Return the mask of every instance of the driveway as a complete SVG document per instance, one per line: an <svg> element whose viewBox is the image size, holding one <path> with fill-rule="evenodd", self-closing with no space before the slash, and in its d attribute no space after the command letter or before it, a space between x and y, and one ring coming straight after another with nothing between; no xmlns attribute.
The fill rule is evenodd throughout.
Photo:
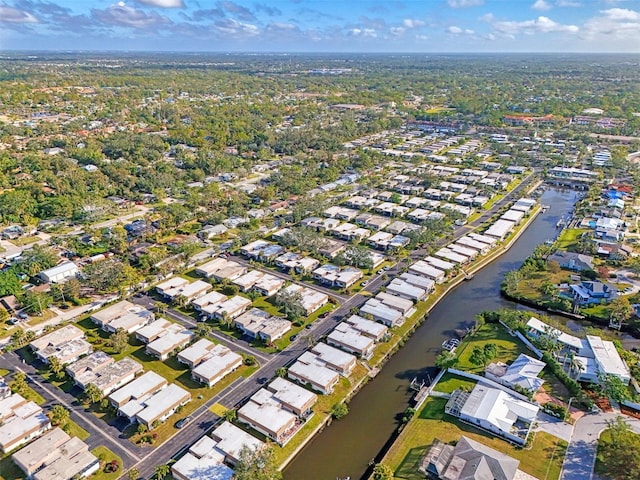
<svg viewBox="0 0 640 480"><path fill-rule="evenodd" d="M557 418L540 411L537 417L537 426L534 431L543 431L548 433L567 442L570 442L573 431L573 426Z"/></svg>
<svg viewBox="0 0 640 480"><path fill-rule="evenodd" d="M588 480L593 478L593 472L597 450L597 442L601 432L608 427L608 422L615 420L620 414L612 412L608 413L589 413L585 415L576 422L573 433L563 464L560 480ZM629 417L624 417L625 421L629 424L634 432L640 433L640 420Z"/></svg>

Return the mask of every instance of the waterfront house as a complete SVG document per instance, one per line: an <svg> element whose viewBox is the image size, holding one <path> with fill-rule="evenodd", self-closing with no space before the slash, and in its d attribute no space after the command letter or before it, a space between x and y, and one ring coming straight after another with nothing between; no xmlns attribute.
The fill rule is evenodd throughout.
<svg viewBox="0 0 640 480"><path fill-rule="evenodd" d="M544 362L533 358L525 354L520 354L512 364L508 365L502 362L492 363L485 368L485 377L489 379L513 389L517 387L532 393L537 391L543 384L544 380L538 377L540 373L546 365Z"/></svg>
<svg viewBox="0 0 640 480"><path fill-rule="evenodd" d="M509 441L522 445L526 443L531 427L537 416L539 407L506 392L477 383L473 390L469 392L460 389L453 392L445 407L445 412L475 426L493 433Z"/></svg>
<svg viewBox="0 0 640 480"><path fill-rule="evenodd" d="M555 253L547 257L547 262L555 261L559 264L561 268L576 271L593 270L594 266L593 264L594 258L591 256L574 252L570 252L561 250L557 250Z"/></svg>

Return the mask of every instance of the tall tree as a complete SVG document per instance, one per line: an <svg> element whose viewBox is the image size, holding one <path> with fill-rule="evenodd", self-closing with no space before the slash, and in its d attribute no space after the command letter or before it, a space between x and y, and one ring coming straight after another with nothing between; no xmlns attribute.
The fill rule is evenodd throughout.
<svg viewBox="0 0 640 480"><path fill-rule="evenodd" d="M123 352L126 348L128 344L129 335L124 329L120 328L110 336L110 340L111 346L115 353L119 354Z"/></svg>
<svg viewBox="0 0 640 480"><path fill-rule="evenodd" d="M92 403L98 403L103 397L103 393L95 384L91 383L87 385L84 391L85 397Z"/></svg>
<svg viewBox="0 0 640 480"><path fill-rule="evenodd" d="M154 473L157 479L161 480L165 477L170 474L170 469L169 465L165 464L160 464L155 466Z"/></svg>
<svg viewBox="0 0 640 480"><path fill-rule="evenodd" d="M609 427L601 436L598 444L597 461L598 461L597 470L606 473L606 477L615 480L634 480L640 478L640 435L633 433L629 426L620 416L615 420L609 423Z"/></svg>
<svg viewBox="0 0 640 480"><path fill-rule="evenodd" d="M256 448L252 449L245 445L241 449L238 460L235 467L235 480L282 480L282 473L278 470L275 458L273 448L269 443L262 448Z"/></svg>
<svg viewBox="0 0 640 480"><path fill-rule="evenodd" d="M54 426L61 426L66 424L70 417L70 411L62 405L56 403L52 408L50 413L51 421Z"/></svg>

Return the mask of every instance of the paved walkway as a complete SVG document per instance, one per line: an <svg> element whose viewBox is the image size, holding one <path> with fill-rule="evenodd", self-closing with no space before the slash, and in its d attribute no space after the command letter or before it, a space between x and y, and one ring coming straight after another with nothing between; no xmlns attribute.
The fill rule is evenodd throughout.
<svg viewBox="0 0 640 480"><path fill-rule="evenodd" d="M593 471L595 463L597 450L597 442L601 432L608 427L608 422L615 420L621 414L613 412L607 413L589 413L585 415L576 422L571 440L564 459L560 480L589 480L593 478ZM634 432L640 433L640 420L625 416L624 419L631 427Z"/></svg>

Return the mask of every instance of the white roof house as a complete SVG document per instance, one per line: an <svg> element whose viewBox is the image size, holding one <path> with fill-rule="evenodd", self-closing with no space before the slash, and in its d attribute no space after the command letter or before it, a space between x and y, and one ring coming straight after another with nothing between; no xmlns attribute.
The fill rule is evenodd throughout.
<svg viewBox="0 0 640 480"><path fill-rule="evenodd" d="M497 243L497 239L493 237L490 237L485 235L473 233L469 233L467 236L472 239L477 241L488 245L492 247Z"/></svg>
<svg viewBox="0 0 640 480"><path fill-rule="evenodd" d="M234 472L228 465L233 465L237 462L240 452L244 446L252 450L258 450L264 447L264 443L236 426L228 422L224 422L208 436L204 436L190 447L186 455L185 455L172 465L172 474L174 478L181 480L232 480Z"/></svg>
<svg viewBox="0 0 640 480"><path fill-rule="evenodd" d="M255 282L253 286L253 290L259 293L260 295L269 297L277 293L285 284L285 280L271 274L265 273L262 277Z"/></svg>
<svg viewBox="0 0 640 480"><path fill-rule="evenodd" d="M302 354L293 365L290 366L287 372L287 377L304 385L308 385L314 390L324 394L329 394L333 392L334 386L338 383L340 376L336 371L329 368L322 362L317 360L317 356L307 351Z"/></svg>
<svg viewBox="0 0 640 480"><path fill-rule="evenodd" d="M343 376L347 376L351 374L356 365L356 358L355 356L333 347L323 342L320 342L311 348L310 352L314 354L316 358L328 367L338 372Z"/></svg>
<svg viewBox="0 0 640 480"><path fill-rule="evenodd" d="M538 405L535 405L502 391L479 383L474 388L470 393L459 390L455 391L448 402L445 410L449 413L455 415L471 424L492 432L508 440L521 445L525 444L532 424L536 419L539 409Z"/></svg>
<svg viewBox="0 0 640 480"><path fill-rule="evenodd" d="M188 344L193 339L194 335L190 330L178 324L172 324L166 328L164 333L154 340L146 345L146 353L157 357L163 361L174 351Z"/></svg>
<svg viewBox="0 0 640 480"><path fill-rule="evenodd" d="M142 365L130 358L126 357L116 362L109 356L101 352L95 352L90 355L83 358L71 365L74 368L67 367L67 372L70 372L75 384L84 389L90 384L94 385L101 391L103 395L107 395L117 389L134 379L137 374L143 371ZM112 360L108 362L100 360L102 356L106 356ZM99 356L96 363L95 356Z"/></svg>
<svg viewBox="0 0 640 480"><path fill-rule="evenodd" d="M243 362L242 356L232 351L224 345L216 345L213 349L209 350L207 358L192 369L192 377L196 380L206 384L210 388L227 375L241 366Z"/></svg>
<svg viewBox="0 0 640 480"><path fill-rule="evenodd" d="M327 303L329 299L328 295L308 287L292 283L288 286L284 288L284 292L291 294L298 292L300 293L302 300L302 305L307 316L319 309Z"/></svg>
<svg viewBox="0 0 640 480"><path fill-rule="evenodd" d="M422 260L428 264L442 271L447 272L455 268L456 264L441 258L437 258L433 256L427 256Z"/></svg>
<svg viewBox="0 0 640 480"><path fill-rule="evenodd" d="M420 260L411 265L409 269L413 274L425 277L433 280L437 283L441 283L445 281L446 276L445 272L435 267L424 261Z"/></svg>
<svg viewBox="0 0 640 480"><path fill-rule="evenodd" d="M37 437L50 428L51 426L49 419L44 413L42 408L32 401L28 401L19 394L15 393L0 399L0 452L5 453L11 451Z"/></svg>
<svg viewBox="0 0 640 480"><path fill-rule="evenodd" d="M174 384L169 384L167 387L144 399L138 405L139 409L134 414L136 421L151 428L154 422L162 422L174 413L176 408L189 402L191 398L190 392Z"/></svg>
<svg viewBox="0 0 640 480"><path fill-rule="evenodd" d="M201 338L190 346L180 351L177 355L178 361L187 365L191 368L193 368L205 360L211 355L211 351L216 348L216 344L204 338Z"/></svg>
<svg viewBox="0 0 640 480"><path fill-rule="evenodd" d="M39 273L38 276L44 283L58 283L63 282L70 278L76 277L79 272L78 266L75 263L68 261L46 270Z"/></svg>
<svg viewBox="0 0 640 480"><path fill-rule="evenodd" d="M121 328L128 333L134 332L147 324L154 319L154 314L145 308L127 301L122 301L114 304L91 315L91 320L107 332L114 332Z"/></svg>
<svg viewBox="0 0 640 480"><path fill-rule="evenodd" d="M402 312L389 307L379 300L371 298L360 309L360 314L364 315L368 314L372 316L374 320L378 321L389 327L399 326L403 324L405 319Z"/></svg>
<svg viewBox="0 0 640 480"><path fill-rule="evenodd" d="M312 412L312 408L317 400L317 395L301 387L282 378L276 378L266 387L256 392L246 404L238 410L237 415L240 422L245 423L267 436L282 446L297 432L301 425L299 417L309 418Z"/></svg>
<svg viewBox="0 0 640 480"><path fill-rule="evenodd" d="M515 227L515 223L509 220L499 219L487 229L483 234L487 236L493 237L499 240L503 240Z"/></svg>
<svg viewBox="0 0 640 480"><path fill-rule="evenodd" d="M508 387L513 388L517 386L527 391L535 392L543 385L544 380L538 377L540 373L546 365L544 362L533 358L525 354L520 354L512 364L508 365L501 362L489 364L485 370L485 377Z"/></svg>
<svg viewBox="0 0 640 480"><path fill-rule="evenodd" d="M455 244L475 250L479 253L483 255L487 253L490 249L490 246L486 244L473 239L468 236L464 236L457 240Z"/></svg>
<svg viewBox="0 0 640 480"><path fill-rule="evenodd" d="M383 339L388 332L388 327L380 323L366 319L357 315L352 315L342 322L348 324L349 326L365 336L371 338L377 342Z"/></svg>
<svg viewBox="0 0 640 480"><path fill-rule="evenodd" d="M576 357L576 360L583 365L583 370L578 376L578 380L598 383L600 380L599 376L603 374L618 377L623 383L627 384L630 382L631 376L629 368L619 354L613 342L603 340L597 336L587 335L587 342L593 355L587 355ZM589 369L590 364L594 367Z"/></svg>
<svg viewBox="0 0 640 480"><path fill-rule="evenodd" d="M471 260L475 259L478 254L477 250L472 248L466 247L456 243L454 243L447 246L447 248L453 252L466 257Z"/></svg>
<svg viewBox="0 0 640 480"><path fill-rule="evenodd" d="M328 344L359 356L365 359L370 358L373 353L375 346L375 340L371 337L364 334L347 323L343 322L335 327L333 331L329 333L326 340Z"/></svg>
<svg viewBox="0 0 640 480"><path fill-rule="evenodd" d="M166 379L153 371L148 371L134 380L109 395L108 397L113 406L120 409L130 402L134 402L150 395L164 388L168 383Z"/></svg>
<svg viewBox="0 0 640 480"><path fill-rule="evenodd" d="M290 321L279 317L273 316L266 312L257 308L252 309L241 315L234 320L234 326L253 338L260 338L268 342L272 342L282 337L290 330L292 325Z"/></svg>
<svg viewBox="0 0 640 480"><path fill-rule="evenodd" d="M399 278L408 284L415 286L424 290L427 294L433 291L435 287L435 283L432 279L422 276L407 272L402 274L401 274Z"/></svg>
<svg viewBox="0 0 640 480"><path fill-rule="evenodd" d="M14 463L20 467L28 477L34 480L68 480L77 476L87 477L98 471L100 467L100 460L89 451L88 445L76 437L71 437L59 428L55 428L12 456Z"/></svg>
<svg viewBox="0 0 640 480"><path fill-rule="evenodd" d="M213 308L208 308L203 309L203 313L206 310L207 315L211 318L222 319L226 316L231 319L235 318L243 313L252 303L252 301L244 297L236 295L217 305Z"/></svg>
<svg viewBox="0 0 640 480"><path fill-rule="evenodd" d="M243 274L247 268L236 262L230 261L220 257L212 260L196 268L194 272L207 278L215 277L219 281L223 278L228 278L232 280L237 277L231 274L231 278L221 273L225 270L231 271L234 267L238 267L239 276Z"/></svg>
<svg viewBox="0 0 640 480"><path fill-rule="evenodd" d="M48 363L50 357L56 357L63 365L75 361L86 354L91 353L92 349L92 345L84 339L84 332L74 325L65 325L65 326L32 341L30 346L38 358L43 362Z"/></svg>
<svg viewBox="0 0 640 480"><path fill-rule="evenodd" d="M173 277L156 285L156 290L159 294L164 295L166 291L176 288L178 288L190 283L187 279L180 277Z"/></svg>
<svg viewBox="0 0 640 480"><path fill-rule="evenodd" d="M516 225L520 223L524 217L526 213L520 210L513 209L509 209L511 210L506 211L500 218L504 220L510 221L515 223Z"/></svg>
<svg viewBox="0 0 640 480"><path fill-rule="evenodd" d="M263 272L256 270L249 270L244 274L239 277L232 280L232 283L240 288L241 291L246 292L250 290L256 282L260 280L264 276Z"/></svg>
<svg viewBox="0 0 640 480"><path fill-rule="evenodd" d="M159 318L154 321L136 331L136 338L144 343L148 343L160 337L172 323L167 320L163 318Z"/></svg>
<svg viewBox="0 0 640 480"><path fill-rule="evenodd" d="M228 297L216 291L212 291L192 301L191 304L195 310L199 311L203 314L206 314L216 306L228 299Z"/></svg>
<svg viewBox="0 0 640 480"><path fill-rule="evenodd" d="M544 335L557 340L563 347L572 351L579 355L592 357L591 349L587 341L566 333L554 328L532 316L526 324L529 334L535 337Z"/></svg>
<svg viewBox="0 0 640 480"><path fill-rule="evenodd" d="M443 247L434 253L435 256L439 257L451 262L458 264L464 264L468 262L470 258L466 256L459 253L456 253L449 248Z"/></svg>
<svg viewBox="0 0 640 480"><path fill-rule="evenodd" d="M394 278L386 287L386 291L390 293L412 301L421 301L427 298L428 294L427 291L409 283L402 279Z"/></svg>
<svg viewBox="0 0 640 480"><path fill-rule="evenodd" d="M375 297L375 299L381 302L385 305L389 307L402 313L405 318L411 315L415 310L413 301L407 299L402 297L385 292L379 292Z"/></svg>
<svg viewBox="0 0 640 480"><path fill-rule="evenodd" d="M202 280L195 280L197 281L184 283L173 287L164 289L161 293L165 298L172 300L180 296L185 297L187 301L191 301L205 294L213 288L211 284Z"/></svg>

